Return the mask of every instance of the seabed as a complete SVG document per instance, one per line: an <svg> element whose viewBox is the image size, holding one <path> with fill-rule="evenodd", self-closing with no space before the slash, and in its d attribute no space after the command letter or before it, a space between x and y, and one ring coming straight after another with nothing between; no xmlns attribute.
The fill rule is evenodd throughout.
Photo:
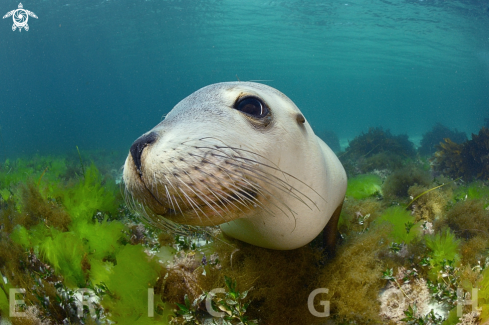
<svg viewBox="0 0 489 325"><path fill-rule="evenodd" d="M125 206L119 168L124 155L114 153L74 151L64 156L39 156L3 161L0 165L0 319L1 324L355 324L483 324L489 321L489 173L475 165L464 166L465 161L456 155L468 150L483 161L489 154L489 140L487 128L460 144L443 140L433 145L433 154L421 154L405 136L395 136L377 127L355 138L338 154L348 173L349 185L339 225L342 237L334 257L325 255L319 238L303 248L290 251L276 251L255 247L224 236L218 228L192 228L178 227L171 231L159 229L147 224ZM213 307L209 312L206 301Z"/></svg>

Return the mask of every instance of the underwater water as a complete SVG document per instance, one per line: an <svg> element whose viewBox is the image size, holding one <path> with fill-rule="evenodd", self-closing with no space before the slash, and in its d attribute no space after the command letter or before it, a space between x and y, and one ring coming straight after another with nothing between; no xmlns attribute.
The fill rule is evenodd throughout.
<svg viewBox="0 0 489 325"><path fill-rule="evenodd" d="M301 0L260 1L252 0L28 0L21 5L38 16L16 16L28 20L28 29L12 31L12 15L0 21L0 324L203 324L295 324L484 324L489 321L489 129L489 93L489 0L347 0L337 1ZM261 82L282 91L298 106L311 126L337 153L350 179L337 229L342 236L334 257L326 254L320 238L296 250L275 251L250 245L222 235L217 228L159 228L141 222L143 213L131 210L121 182L121 167L134 140L158 124L178 102L200 88L213 83L236 80ZM213 318L202 307L209 290L224 287L225 296L212 301L229 319ZM22 296L29 316L13 317L7 312L14 297L8 294L12 288L28 288ZM76 288L88 288L94 295L95 315L87 308L78 315ZM312 314L307 297L316 287L330 290L312 302L315 310L322 310L324 301L330 302L331 318ZM457 289L469 292L478 287L478 311L472 314L468 304L458 316L457 304L471 296L457 294ZM3 0L0 5L1 16L19 8L18 1ZM452 140L436 147L446 137Z"/></svg>
<svg viewBox="0 0 489 325"><path fill-rule="evenodd" d="M303 112L316 130L332 130L342 139L350 139L371 127L381 126L394 134L405 133L412 137L419 136L438 122L467 133L477 132L488 115L489 41L489 13L487 1L264 1L145 1L87 0L38 1L23 3L25 8L35 13L39 19L29 18L30 31L11 31L12 18L3 19L0 31L0 117L2 158L38 152L65 152L76 147L127 150L134 139L158 123L177 102L201 87L216 82L242 80L261 80L287 94ZM2 2L2 13L17 9L18 2Z"/></svg>

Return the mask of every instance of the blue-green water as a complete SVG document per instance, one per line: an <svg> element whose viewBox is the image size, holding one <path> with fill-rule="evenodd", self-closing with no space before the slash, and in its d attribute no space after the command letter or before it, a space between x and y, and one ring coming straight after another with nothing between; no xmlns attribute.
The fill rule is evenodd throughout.
<svg viewBox="0 0 489 325"><path fill-rule="evenodd" d="M39 19L29 18L29 31L12 31L12 17L0 20L0 158L35 153L53 153L74 150L76 145L83 149L126 150L139 135L153 127L180 100L199 88L211 83L236 80L262 80L285 93L294 101L317 130L333 130L341 138L350 139L373 126L382 126L395 134L406 133L413 137L422 135L438 122L468 133L478 131L489 114L489 0L444 1L418 0L267 1L211 0L162 1L96 0L32 0L23 2L24 8L35 13ZM0 3L1 16L18 7L18 1L5 0Z"/></svg>

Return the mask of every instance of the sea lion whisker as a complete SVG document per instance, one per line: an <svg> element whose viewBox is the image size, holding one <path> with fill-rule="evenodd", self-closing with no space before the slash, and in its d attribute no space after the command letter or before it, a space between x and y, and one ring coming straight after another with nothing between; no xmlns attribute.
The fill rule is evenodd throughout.
<svg viewBox="0 0 489 325"><path fill-rule="evenodd" d="M287 175L292 176L281 169L270 159L262 155L248 149L239 148L231 146L230 146L225 142L221 139L220 139L213 137L207 137L203 138L200 138L203 140L209 138L216 140L223 143L226 146L222 147L219 147L215 146L214 148L210 147L208 148L215 150L213 149L223 148L230 149L237 154L237 157L241 157L244 158L238 151L240 150L257 156L268 161L273 165L275 165L275 169L283 174L284 174L284 178ZM259 163L258 161L254 160L255 163ZM269 168L271 166L265 165Z"/></svg>
<svg viewBox="0 0 489 325"><path fill-rule="evenodd" d="M202 219L197 210L198 209L202 214L204 216L208 219L210 220L210 219L207 215L193 199L188 195L187 194L181 187L177 187L184 196L187 201L190 205L193 210L199 219L203 220ZM178 179L181 182L191 189L201 200L204 200L184 182L182 180ZM185 214L181 214L184 216L185 218Z"/></svg>
<svg viewBox="0 0 489 325"><path fill-rule="evenodd" d="M227 203L232 205L236 208L241 212L244 212L238 206L233 203L233 201L228 199L226 193L222 192L220 189L216 189L219 191L223 193L225 195L222 195L218 193L219 195L223 200L227 201ZM204 174L208 176L209 177L213 176L203 170L199 170L199 172ZM224 185L221 181L221 179L218 179L220 185L224 186ZM206 185L205 185L213 194L217 195ZM230 176L228 173L228 175L229 179L234 183L234 182ZM230 212L226 205L227 204L223 204L229 212ZM217 167L222 169L222 166L216 165ZM193 158L195 158L194 155L189 155ZM223 203L220 199L219 201L222 203ZM212 161L211 164L213 164Z"/></svg>
<svg viewBox="0 0 489 325"><path fill-rule="evenodd" d="M273 186L279 190L290 195L302 203L306 206L311 210L313 210L313 208L294 192L301 194L315 205L319 209L315 203L311 199L301 192L290 185L286 186L273 181L274 180L265 176L267 174L273 177L275 176L263 171L258 171L254 169L246 167L242 165L236 165L230 162L229 164L240 168L248 171L251 173L243 173L244 175L255 178L259 179L264 182L268 184ZM257 174L260 172L265 175ZM291 190L296 190L294 191Z"/></svg>
<svg viewBox="0 0 489 325"><path fill-rule="evenodd" d="M165 189L166 195L171 205L173 210L176 211L178 211L175 208L175 204L173 202L173 197L169 192L168 188L166 184L163 184ZM177 203L175 199L176 206L177 205L180 210L181 214L184 214L178 205L178 201Z"/></svg>
<svg viewBox="0 0 489 325"><path fill-rule="evenodd" d="M241 210L238 206L234 204L232 200L228 200L225 196L221 198L223 199L236 208L241 212L243 212L243 210ZM165 179L171 184L171 183L168 178L164 175ZM177 191L177 194L179 194L180 198L183 200L180 195L176 189L172 186L173 187L175 191ZM167 166L165 166L169 172L170 172ZM186 203L187 207L189 206ZM209 176L211 176L210 174ZM193 206L192 207L193 209Z"/></svg>
<svg viewBox="0 0 489 325"><path fill-rule="evenodd" d="M203 196L200 195L191 187L181 179L177 178L178 182L179 181L183 184L189 189L201 200L225 221L226 221L225 217L218 211L214 208L214 207L209 201L204 198L208 196L203 193L203 192L197 189ZM195 183L195 182L190 175L184 168L183 171L187 176L191 182ZM166 165L166 167L169 172L169 169ZM167 177L165 176L168 182L169 181ZM171 163L176 167L175 164ZM199 208L199 210L203 211Z"/></svg>
<svg viewBox="0 0 489 325"><path fill-rule="evenodd" d="M248 158L241 156L237 156L235 157L228 157L228 158L239 161L241 160L245 160L251 167L253 162L254 163L277 171L287 176L291 177L300 182L307 187L315 192L319 196L324 200L327 201L322 197L311 187L307 184L305 182L301 181L292 175L286 172L279 168L268 165L250 158ZM296 190L297 192L303 194L299 191L294 187L293 187L287 182L272 174L268 173L271 176L282 182L292 189ZM311 199L307 196L303 196L308 199L312 203L317 206L317 204ZM261 172L265 173L265 171L259 170ZM224 158L226 158L218 155L215 155ZM208 148L211 149L213 148Z"/></svg>
<svg viewBox="0 0 489 325"><path fill-rule="evenodd" d="M223 207L227 210L228 214L229 213L231 212L227 206L221 199L207 184L203 183L203 186L213 195L214 195L221 205ZM210 176L211 175L203 171L199 171L202 173L208 175L206 176ZM221 208L223 211L224 213L224 210L225 209Z"/></svg>
<svg viewBox="0 0 489 325"><path fill-rule="evenodd" d="M251 177L255 177L281 190L285 193L287 193L297 199L303 203L309 208L312 210L302 199L296 195L290 192L289 188L282 185L285 189L282 189L271 181L258 177L257 176L252 174L244 173L244 174L249 176ZM295 214L298 214L294 211L286 204L277 199L271 192L265 189L266 192L273 197L290 211L293 218L295 219ZM222 166L216 164L212 162L208 162L214 165L218 168L222 170L227 170L227 172L231 173L241 178L242 178L242 175L238 175L235 173L231 171L226 169ZM281 212L287 215L287 213L277 205L273 204L282 211ZM197 156L199 155L193 154L193 156ZM252 169L251 172L255 172Z"/></svg>
<svg viewBox="0 0 489 325"><path fill-rule="evenodd" d="M274 167L264 163L241 156L243 155L238 154L238 156L234 158L239 158L245 160L250 160L254 163L276 170L300 182L312 190L319 196L324 200L326 201L326 199L321 196L317 191L306 183L299 179L293 175L284 171L277 166ZM275 165L275 163L266 157L260 154L250 150L236 147L228 146L223 140L215 138L212 138L226 144L226 146L224 147L219 147L219 148L223 148L230 149L236 152L237 153L237 151L243 151L259 157L268 161L272 164ZM208 149L214 150L218 149L216 148L208 147Z"/></svg>
<svg viewBox="0 0 489 325"><path fill-rule="evenodd" d="M167 180L167 182L173 189L176 192L180 199L182 203L184 203L187 208L188 208L186 201L180 194L178 190L168 178L163 173L163 177ZM178 200L173 196L172 196L175 203L180 211L181 214L184 219L186 219L186 217L183 211L178 203ZM169 192L166 184L160 181L159 184L162 184L165 188L167 192ZM174 208L173 211L176 211Z"/></svg>
<svg viewBox="0 0 489 325"><path fill-rule="evenodd" d="M230 175L226 169L221 166L215 164L211 162L211 164L215 165L222 171L227 174L226 184L223 184L223 179L213 177L218 180L220 185L227 188L231 190L231 186L237 189L237 191L242 191L244 190L241 186L237 185L235 179ZM248 204L240 199L239 201L244 207L248 207ZM234 196L236 195L236 191L232 190ZM237 180L241 180L241 178L237 178ZM200 171L204 174L206 172ZM210 175L206 173L207 175L212 176Z"/></svg>
<svg viewBox="0 0 489 325"><path fill-rule="evenodd" d="M163 177L165 178L169 185L170 185L180 198L183 203L185 203L185 205L188 209L188 205L185 202L185 201L180 194L173 184L163 172ZM169 173L170 171L166 165L165 167L168 171Z"/></svg>
<svg viewBox="0 0 489 325"><path fill-rule="evenodd" d="M213 207L211 203L208 202L205 198L200 195L191 187L182 180L181 179L177 179L186 186L200 199L209 207L220 216L221 216L224 221L226 219ZM208 197L207 196L197 189L202 194L206 197Z"/></svg>
<svg viewBox="0 0 489 325"><path fill-rule="evenodd" d="M226 199L224 196L221 200L221 197L217 194L214 192L216 191L210 188L210 187L205 184L204 185L209 192L218 200L221 205L218 204L218 206L220 206L224 213L225 212L224 209L229 213L231 212L227 206L226 203L223 202L222 199ZM228 200L227 199L228 203L233 202L229 200Z"/></svg>
<svg viewBox="0 0 489 325"><path fill-rule="evenodd" d="M265 192L284 206L288 209L291 214L291 216L295 219L296 212L292 210L289 206L277 198L272 192L267 190L263 188L257 184L251 184L250 181L240 175L236 174L222 166L209 162L215 165L220 169L227 173L230 179L233 180L228 173L230 173L236 176L239 176L239 179L246 182L261 194L264 196L263 192ZM275 215L271 211L262 204L257 198L253 197L254 201L251 203L256 204L261 207L272 215ZM288 214L279 206L273 202L271 202L274 206L278 208L284 215ZM208 174L202 171L200 172L204 173L208 175ZM238 191L242 189L238 187ZM237 186L233 183L236 188Z"/></svg>
<svg viewBox="0 0 489 325"><path fill-rule="evenodd" d="M291 212L293 218L295 212L283 202L277 198L269 191L268 191L257 184L252 184L245 178L242 179L249 184L255 191L265 197L264 191L265 192L273 198L283 205ZM253 201L252 202L260 207L271 215L274 216L275 214L268 208L259 201L256 197L252 197ZM285 215L287 215L287 213L279 206L272 201L273 202L269 202L272 204L277 208Z"/></svg>
<svg viewBox="0 0 489 325"><path fill-rule="evenodd" d="M235 184L230 184L230 187L227 188L233 193L232 197L234 198L238 198L238 200L237 201L242 204L245 208L249 208L249 206L247 202L243 200L243 192L247 193L246 192L245 189L239 186L233 185Z"/></svg>
<svg viewBox="0 0 489 325"><path fill-rule="evenodd" d="M196 207L198 209L202 212L201 213L207 217L205 213L201 210L198 204L194 202L194 200L187 195L180 187L178 187L187 200L194 211L199 219L201 219L200 215L199 214L195 208ZM193 206L195 205L195 207Z"/></svg>
<svg viewBox="0 0 489 325"><path fill-rule="evenodd" d="M283 202L277 198L269 191L263 188L259 185L255 183L253 184L247 179L243 177L240 180L245 182L257 192L261 194L265 197L264 192L265 192L273 198L283 205L291 212L292 216L294 216L295 212ZM267 211L272 215L275 215L271 211L262 204L257 198L252 196L252 198L248 197L252 204L256 204L262 208ZM276 204L273 202L271 202L274 206L278 208L284 215L288 214L281 208ZM218 167L220 168L226 172L228 172L234 174L233 172L221 166ZM238 191L242 191L242 188L238 187L234 185L238 190Z"/></svg>
<svg viewBox="0 0 489 325"><path fill-rule="evenodd" d="M224 200L229 204L233 206L241 212L244 212L239 206L234 203L236 201L228 199L228 194L219 189L218 189L213 190L217 192L216 195L218 195Z"/></svg>
<svg viewBox="0 0 489 325"><path fill-rule="evenodd" d="M134 212L135 211L140 215L142 215L145 219L148 218L149 218L149 216L145 209L143 204L134 198L135 197L131 195L130 198L132 202L131 204L134 208Z"/></svg>
<svg viewBox="0 0 489 325"><path fill-rule="evenodd" d="M288 193L293 190L302 195L319 209L317 205L313 200L291 185L287 182L274 175L262 170L257 170L263 174L267 174L274 178L279 182L283 183L283 191ZM257 161L242 157L236 157L228 155L225 152L226 156L222 156L218 154L213 154L218 157L230 159L243 163L240 159L247 160L245 163L249 166L254 167L249 163L250 161L259 164ZM296 198L307 206L312 210L310 206L297 196L295 196ZM215 148L209 147L199 147L214 150L222 151ZM280 171L285 175L286 173L280 170L281 169L274 168L275 170ZM252 172L256 172L255 168L249 169ZM233 165L241 169L242 165ZM304 184L310 188L307 184L303 183ZM266 165L264 166L271 167ZM210 161L207 162L211 163Z"/></svg>
<svg viewBox="0 0 489 325"><path fill-rule="evenodd" d="M147 191L153 198L157 203L163 207L165 207L165 205L158 200L158 199L153 193L147 186L143 180L142 181L142 177L141 179L143 184Z"/></svg>

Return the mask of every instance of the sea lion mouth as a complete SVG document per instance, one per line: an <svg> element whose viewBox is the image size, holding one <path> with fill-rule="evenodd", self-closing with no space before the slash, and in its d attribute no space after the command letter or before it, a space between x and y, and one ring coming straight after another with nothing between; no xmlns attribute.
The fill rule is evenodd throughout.
<svg viewBox="0 0 489 325"><path fill-rule="evenodd" d="M195 153L196 147L193 152L179 151L186 153L186 158L175 158L159 160L157 165L149 163L147 149L139 150L136 163L132 151L128 156L125 167L124 178L126 193L126 202L133 208L139 211L147 211L176 223L189 225L202 226L218 225L244 216L250 211L263 206L261 202L264 198L264 193L260 193L262 187L257 181L250 178L247 172L250 168L235 160L229 159L230 155L222 155L207 152L200 154ZM214 147L211 151L218 151L223 149Z"/></svg>
<svg viewBox="0 0 489 325"><path fill-rule="evenodd" d="M281 169L266 157L244 147L229 146L222 140L210 136L176 143L165 143L164 147L157 142L147 146L145 141L135 143L140 164L135 163L132 151L128 156L125 167L124 178L126 193L126 201L133 210L142 211L147 220L152 223L156 217L158 222L165 219L175 223L194 226L211 226L218 225L259 213L275 216L278 212L295 221L296 213L291 207L291 202L283 196L300 202L313 211L317 207L316 202L290 183L291 180L309 189L307 184Z"/></svg>

